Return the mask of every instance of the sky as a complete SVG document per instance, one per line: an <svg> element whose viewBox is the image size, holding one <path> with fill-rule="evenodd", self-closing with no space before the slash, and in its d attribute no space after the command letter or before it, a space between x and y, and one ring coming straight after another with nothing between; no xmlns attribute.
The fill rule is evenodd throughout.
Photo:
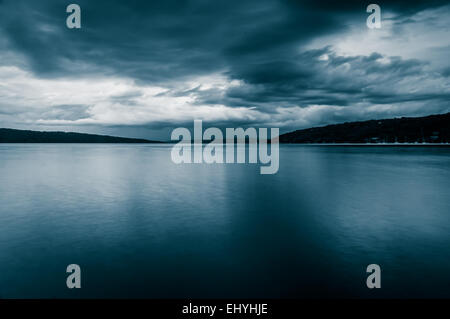
<svg viewBox="0 0 450 319"><path fill-rule="evenodd" d="M351 121L437 114L450 112L450 1L373 1L381 7L381 29L369 29L366 24L368 1L241 0L154 0L150 1L84 0L27 0L0 0L0 127L23 129L82 132L164 140L169 140L171 131L177 127L192 127L194 119L204 120L204 127L279 127L281 133L299 129ZM66 25L66 6L76 2L81 8L81 29L69 29Z"/></svg>

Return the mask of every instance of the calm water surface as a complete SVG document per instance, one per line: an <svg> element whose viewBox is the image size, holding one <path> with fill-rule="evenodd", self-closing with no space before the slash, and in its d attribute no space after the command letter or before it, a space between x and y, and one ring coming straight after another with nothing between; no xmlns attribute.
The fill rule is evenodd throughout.
<svg viewBox="0 0 450 319"><path fill-rule="evenodd" d="M169 145L0 144L0 298L129 297L373 297L450 297L450 148L416 147L348 147L283 145L280 149L280 171L275 175L259 175L259 165L176 165L171 162ZM375 291L366 288L366 266L373 262L382 267L382 288ZM66 288L66 266L74 262L82 267L82 289L70 290Z"/></svg>

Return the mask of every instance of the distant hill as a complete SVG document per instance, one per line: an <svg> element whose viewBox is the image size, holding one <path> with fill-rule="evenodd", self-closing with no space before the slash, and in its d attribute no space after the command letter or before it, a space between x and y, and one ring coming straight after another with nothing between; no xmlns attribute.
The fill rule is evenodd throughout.
<svg viewBox="0 0 450 319"><path fill-rule="evenodd" d="M408 118L404 117L393 119L350 122L300 130L280 135L280 143L302 143L306 144L335 143L450 143L450 113L439 115L434 115L423 117ZM0 128L0 143L164 143L162 142L143 139L127 138L102 135L88 134L69 132L46 132Z"/></svg>
<svg viewBox="0 0 450 319"><path fill-rule="evenodd" d="M359 122L352 122L300 130L280 135L280 143L417 143L450 143L450 113L446 114L426 116L426 117L388 119L386 120L374 120Z"/></svg>
<svg viewBox="0 0 450 319"><path fill-rule="evenodd" d="M68 132L46 132L0 128L0 143L160 143L160 142L141 139L127 138L101 135L87 134Z"/></svg>

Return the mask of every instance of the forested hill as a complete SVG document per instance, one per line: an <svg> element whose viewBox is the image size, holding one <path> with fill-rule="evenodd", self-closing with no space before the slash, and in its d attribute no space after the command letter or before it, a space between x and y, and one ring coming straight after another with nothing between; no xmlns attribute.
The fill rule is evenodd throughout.
<svg viewBox="0 0 450 319"><path fill-rule="evenodd" d="M284 134L280 136L280 143L417 143L450 143L450 113L445 114L427 116L425 117L388 119L384 120L372 120L360 122L352 122L300 130Z"/></svg>
<svg viewBox="0 0 450 319"><path fill-rule="evenodd" d="M67 132L46 132L0 128L0 143L158 143L157 141L153 141L142 139L127 138L110 136L99 135Z"/></svg>
<svg viewBox="0 0 450 319"><path fill-rule="evenodd" d="M412 118L401 118L381 120L372 120L360 122L350 122L300 130L280 135L280 143L450 143L450 113L446 114ZM69 132L46 132L0 128L0 143L161 143L150 140Z"/></svg>

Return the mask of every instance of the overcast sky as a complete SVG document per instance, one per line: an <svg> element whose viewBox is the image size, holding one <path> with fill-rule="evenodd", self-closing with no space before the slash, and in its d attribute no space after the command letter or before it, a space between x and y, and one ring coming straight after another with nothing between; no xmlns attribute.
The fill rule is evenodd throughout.
<svg viewBox="0 0 450 319"><path fill-rule="evenodd" d="M232 127L243 126L279 127L281 132L348 121L446 113L450 111L450 1L372 1L382 7L382 29L368 29L366 7L371 2L354 1L238 0L174 0L128 1L100 0L42 1L0 0L0 127L46 130L66 130L168 140L172 127L191 126L194 119L203 119L206 126ZM66 28L66 6L71 3L80 4L82 11L82 29Z"/></svg>

